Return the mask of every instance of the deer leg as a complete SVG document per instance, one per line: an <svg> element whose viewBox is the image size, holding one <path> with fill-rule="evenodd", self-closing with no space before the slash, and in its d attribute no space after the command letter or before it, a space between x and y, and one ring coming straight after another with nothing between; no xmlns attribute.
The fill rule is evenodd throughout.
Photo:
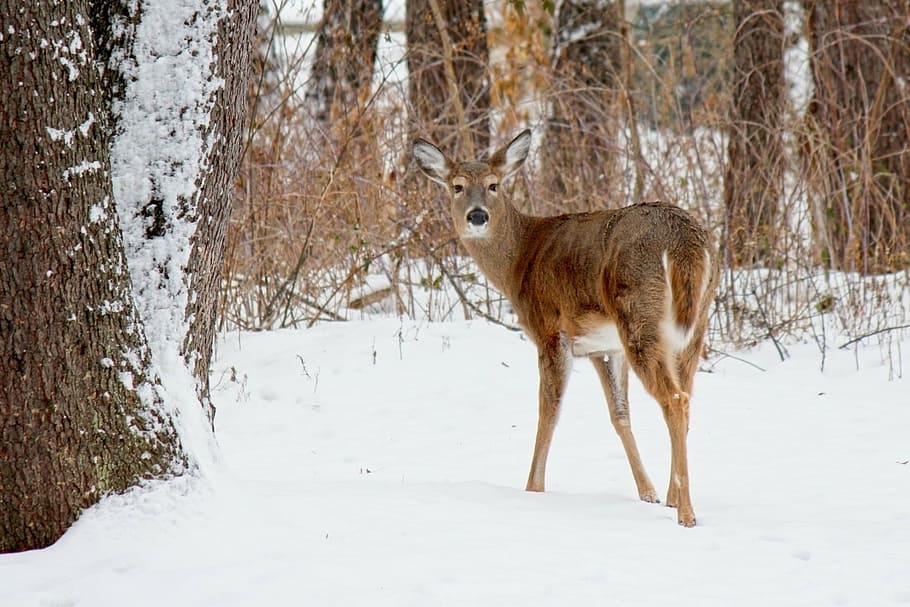
<svg viewBox="0 0 910 607"><path fill-rule="evenodd" d="M599 377L605 393L612 423L621 441L631 468L640 499L650 503L660 503L657 494L642 464L639 452L631 428L628 404L628 364L623 352L610 352L608 361L599 355L590 358Z"/></svg>
<svg viewBox="0 0 910 607"><path fill-rule="evenodd" d="M626 348L627 358L646 389L660 404L669 431L671 446L671 460L669 485L666 505L677 508L678 524L688 527L695 526L695 516L690 499L687 451L687 440L689 409L689 396L679 384L675 361L671 362L672 356L667 353L656 334L650 334L642 330L643 326L658 326L654 323L639 324L639 334L632 335L620 326L620 333Z"/></svg>
<svg viewBox="0 0 910 607"><path fill-rule="evenodd" d="M560 334L550 338L539 346L538 357L540 382L539 391L539 417L533 457L527 483L526 490L544 492L546 464L550 446L568 376L571 366L571 357L565 336Z"/></svg>
<svg viewBox="0 0 910 607"><path fill-rule="evenodd" d="M676 370L680 386L685 394L691 399L692 387L695 377L695 373L698 369L698 361L701 356L704 340L700 331L696 331L696 335L685 349L676 356ZM670 486L667 490L667 504L676 507L679 500L677 493L678 488L673 479L676 472L671 468ZM685 408L685 433L688 433L689 425L689 409L687 400Z"/></svg>
<svg viewBox="0 0 910 607"><path fill-rule="evenodd" d="M695 525L695 517L689 492L687 450L687 440L689 409L689 396L682 392L678 397L674 397L662 404L670 435L672 455L671 464L671 475L668 491L668 505L676 506L679 525L690 527Z"/></svg>

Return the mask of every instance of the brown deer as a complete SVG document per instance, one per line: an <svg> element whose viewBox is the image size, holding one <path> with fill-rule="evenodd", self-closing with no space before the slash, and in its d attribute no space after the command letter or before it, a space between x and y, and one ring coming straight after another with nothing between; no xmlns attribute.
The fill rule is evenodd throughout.
<svg viewBox="0 0 910 607"><path fill-rule="evenodd" d="M424 174L449 188L452 218L460 240L486 277L509 299L524 330L537 347L540 380L538 429L526 490L543 492L547 457L573 357L588 357L599 375L609 406L611 419L629 461L641 501L660 502L644 468L630 427L627 392L629 365L661 407L671 438L671 470L666 505L676 507L679 525L694 526L696 521L690 498L687 447L690 394L706 330L708 313L718 278L705 230L684 210L666 203L640 203L619 209L538 218L518 212L500 185L524 163L530 149L531 133L527 129L485 161L453 162L432 143L418 138L412 152Z"/></svg>

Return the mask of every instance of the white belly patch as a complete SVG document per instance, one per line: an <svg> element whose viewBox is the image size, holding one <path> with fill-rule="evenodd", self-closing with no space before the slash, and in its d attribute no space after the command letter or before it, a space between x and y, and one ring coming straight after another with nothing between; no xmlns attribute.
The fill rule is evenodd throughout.
<svg viewBox="0 0 910 607"><path fill-rule="evenodd" d="M586 356L597 353L621 351L623 347L618 333L615 324L611 323L605 323L596 326L583 335L577 336L572 340L572 354L575 356Z"/></svg>

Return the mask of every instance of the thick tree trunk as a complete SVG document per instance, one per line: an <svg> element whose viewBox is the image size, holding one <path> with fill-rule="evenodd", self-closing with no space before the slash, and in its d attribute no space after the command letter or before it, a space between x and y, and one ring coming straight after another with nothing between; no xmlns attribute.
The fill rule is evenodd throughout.
<svg viewBox="0 0 910 607"><path fill-rule="evenodd" d="M310 79L309 89L306 96L308 111L326 128L339 119L356 120L357 108L363 106L370 94L378 40L381 30L383 9L381 0L323 0L323 19L320 25Z"/></svg>
<svg viewBox="0 0 910 607"><path fill-rule="evenodd" d="M124 490L143 479L178 472L184 467L183 453L170 419L162 411L157 379L151 371L142 325L134 307L113 198L109 156L110 124L90 23L80 17L91 12L87 0L37 4L5 0L0 3L0 94L4 100L0 110L0 182L4 183L0 211L0 552L42 547L54 542L80 513L106 493Z"/></svg>
<svg viewBox="0 0 910 607"><path fill-rule="evenodd" d="M728 162L724 183L728 260L733 266L751 266L758 263L768 264L774 260L774 243L777 236L780 199L782 194L783 163L782 123L786 95L783 60L784 30L781 0L733 0L733 10L735 23L731 117L728 150Z"/></svg>
<svg viewBox="0 0 910 607"><path fill-rule="evenodd" d="M905 268L910 264L910 139L910 89L905 82L910 70L910 25L907 0L806 0L814 89L809 115L811 137L807 141L807 152L810 163L817 232L823 261L834 267L868 273Z"/></svg>
<svg viewBox="0 0 910 607"><path fill-rule="evenodd" d="M610 198L614 168L617 132L621 123L619 106L622 78L622 49L621 16L616 2L597 0L563 0L559 6L552 52L552 85L549 98L550 112L546 134L547 140L549 176L547 180L554 194L560 196L567 210L582 210L590 208L590 200L596 200L599 206Z"/></svg>
<svg viewBox="0 0 910 607"><path fill-rule="evenodd" d="M489 56L483 0L407 0L406 27L408 45L407 62L409 73L409 96L412 126L412 133L432 140L456 157L471 157L485 153L489 144L490 126L490 87L488 70Z"/></svg>

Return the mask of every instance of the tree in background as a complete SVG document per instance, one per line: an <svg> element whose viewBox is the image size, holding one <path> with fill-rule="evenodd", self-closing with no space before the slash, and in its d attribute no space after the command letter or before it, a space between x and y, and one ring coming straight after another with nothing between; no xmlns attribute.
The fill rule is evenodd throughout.
<svg viewBox="0 0 910 607"><path fill-rule="evenodd" d="M312 66L309 87L305 97L306 108L325 129L338 119L357 119L357 107L362 107L370 93L378 40L382 25L383 6L381 0L324 0L322 21L319 26L316 48Z"/></svg>
<svg viewBox="0 0 910 607"><path fill-rule="evenodd" d="M784 43L783 0L733 0L734 23L732 96L727 166L724 185L727 261L735 266L747 266L771 262L774 258L774 241L778 226L780 200L782 195L783 161L782 125L786 95L783 57Z"/></svg>
<svg viewBox="0 0 910 607"><path fill-rule="evenodd" d="M823 261L834 268L872 273L905 268L910 264L910 146L910 92L906 80L910 70L910 23L905 0L836 1L805 0L814 91L808 118L810 126L805 149L809 162L816 231Z"/></svg>
<svg viewBox="0 0 910 607"><path fill-rule="evenodd" d="M215 298L231 184L237 167L255 2L247 0L147 5L79 0L30 6L4 0L0 16L0 90L6 100L0 110L0 175L6 187L0 208L0 529L0 552L43 547L55 541L81 512L109 492L121 492L146 479L176 475L195 465L176 429L190 426L195 413L204 429L202 407L208 408L208 364L212 349Z"/></svg>
<svg viewBox="0 0 910 607"><path fill-rule="evenodd" d="M551 169L547 180L554 194L567 204L566 210L590 208L584 201L592 197L600 205L609 198L616 154L616 141L620 122L615 120L617 104L621 99L623 37L621 33L622 14L617 2L596 0L565 0L559 3L551 57L552 85L547 95L550 109L546 132L548 155L547 164Z"/></svg>
<svg viewBox="0 0 910 607"><path fill-rule="evenodd" d="M489 60L485 14L482 0L408 0L406 8L407 62L409 76L408 87L412 132L435 142L456 157L473 157L487 151L490 135L490 87L488 70Z"/></svg>

